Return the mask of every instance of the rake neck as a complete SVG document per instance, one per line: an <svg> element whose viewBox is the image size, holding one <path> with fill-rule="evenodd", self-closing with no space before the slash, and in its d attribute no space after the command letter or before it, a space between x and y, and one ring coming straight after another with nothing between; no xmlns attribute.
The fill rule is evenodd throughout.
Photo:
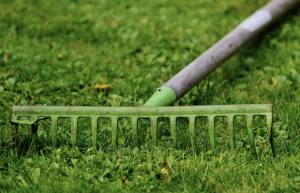
<svg viewBox="0 0 300 193"><path fill-rule="evenodd" d="M157 90L146 103L144 106L169 106L173 105L176 101L176 96L174 90L166 86L163 86L157 89Z"/></svg>

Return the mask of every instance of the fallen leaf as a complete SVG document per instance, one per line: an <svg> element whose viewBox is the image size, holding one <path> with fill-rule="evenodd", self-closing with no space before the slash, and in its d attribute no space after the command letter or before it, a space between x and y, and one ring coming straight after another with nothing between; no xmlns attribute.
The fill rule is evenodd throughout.
<svg viewBox="0 0 300 193"><path fill-rule="evenodd" d="M127 183L128 180L126 176L125 175L122 179L123 184L124 183Z"/></svg>
<svg viewBox="0 0 300 193"><path fill-rule="evenodd" d="M50 165L54 168L59 168L59 163L54 162Z"/></svg>
<svg viewBox="0 0 300 193"><path fill-rule="evenodd" d="M161 172L165 175L169 175L169 168L167 167L163 168L162 167Z"/></svg>
<svg viewBox="0 0 300 193"><path fill-rule="evenodd" d="M4 61L6 62L8 60L9 54L8 52L4 57Z"/></svg>
<svg viewBox="0 0 300 193"><path fill-rule="evenodd" d="M100 84L98 84L94 85L94 86L81 89L81 91L83 91L95 88L95 89L104 90L108 91L108 90L112 88L112 87L113 86L104 84L98 85Z"/></svg>
<svg viewBox="0 0 300 193"><path fill-rule="evenodd" d="M169 168L167 167L161 169L162 174L167 178L165 178L170 184L171 178L169 174L171 174L169 172Z"/></svg>
<svg viewBox="0 0 300 193"><path fill-rule="evenodd" d="M296 182L300 181L300 176L296 177L294 179L295 183Z"/></svg>
<svg viewBox="0 0 300 193"><path fill-rule="evenodd" d="M110 88L113 86L104 84L98 85L98 84L94 86L93 87L93 88L102 89Z"/></svg>
<svg viewBox="0 0 300 193"><path fill-rule="evenodd" d="M25 160L28 162L29 163L33 163L32 158L29 158Z"/></svg>
<svg viewBox="0 0 300 193"><path fill-rule="evenodd" d="M122 145L125 144L126 139L125 138L124 136L120 136L119 138L118 136L118 143Z"/></svg>
<svg viewBox="0 0 300 193"><path fill-rule="evenodd" d="M150 174L151 177L154 178L155 178L155 172L151 171Z"/></svg>

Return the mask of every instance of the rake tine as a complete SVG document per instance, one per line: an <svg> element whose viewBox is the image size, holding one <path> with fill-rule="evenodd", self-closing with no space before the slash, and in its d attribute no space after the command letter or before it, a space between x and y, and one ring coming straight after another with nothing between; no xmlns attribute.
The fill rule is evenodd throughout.
<svg viewBox="0 0 300 193"><path fill-rule="evenodd" d="M230 144L232 150L234 153L235 148L235 144L234 129L233 121L234 119L234 115L229 115L228 118L228 132Z"/></svg>
<svg viewBox="0 0 300 193"><path fill-rule="evenodd" d="M32 152L36 151L37 143L37 133L38 125L37 123L33 123L31 126L32 134L32 143L31 150Z"/></svg>
<svg viewBox="0 0 300 193"><path fill-rule="evenodd" d="M176 148L177 146L177 138L176 123L176 118L178 117L174 116L171 116L170 119L170 123L171 135L173 143L173 147Z"/></svg>
<svg viewBox="0 0 300 193"><path fill-rule="evenodd" d="M250 142L250 146L252 155L255 155L253 156L257 157L255 146L254 132L253 125L253 115L248 115L247 118L247 128Z"/></svg>
<svg viewBox="0 0 300 193"><path fill-rule="evenodd" d="M138 134L137 127L138 117L131 117L132 123L132 131L133 145L134 147L138 147L139 143L138 145Z"/></svg>
<svg viewBox="0 0 300 193"><path fill-rule="evenodd" d="M212 148L212 151L215 151L216 147L215 138L215 127L214 122L215 116L211 115L210 117L209 115L209 130L210 140Z"/></svg>
<svg viewBox="0 0 300 193"><path fill-rule="evenodd" d="M157 117L151 117L151 126L152 130L151 128L152 140L153 140L152 142L154 146L157 146Z"/></svg>
<svg viewBox="0 0 300 193"><path fill-rule="evenodd" d="M75 147L76 143L76 139L77 131L78 117L76 116L77 117L72 117L71 120L71 128L72 138L72 142Z"/></svg>
<svg viewBox="0 0 300 193"><path fill-rule="evenodd" d="M189 116L189 126L191 141L192 147L194 150L196 146L195 141L195 120L196 116Z"/></svg>
<svg viewBox="0 0 300 193"><path fill-rule="evenodd" d="M112 138L113 148L116 149L118 148L118 140L117 142L118 138L118 117L114 116L112 118L111 116L112 130Z"/></svg>
<svg viewBox="0 0 300 193"><path fill-rule="evenodd" d="M11 123L12 135L12 139L14 143L15 141L15 147L18 147L18 125L20 124L12 122Z"/></svg>
<svg viewBox="0 0 300 193"><path fill-rule="evenodd" d="M51 119L51 128L52 140L52 144L55 149L57 146L57 123L58 117L56 116L52 116Z"/></svg>
<svg viewBox="0 0 300 193"><path fill-rule="evenodd" d="M269 141L269 145L272 151L274 158L275 156L275 151L273 145L273 141L272 126L272 113L271 115L267 115L267 124Z"/></svg>
<svg viewBox="0 0 300 193"><path fill-rule="evenodd" d="M97 117L91 117L92 127L92 144L96 151L97 143Z"/></svg>

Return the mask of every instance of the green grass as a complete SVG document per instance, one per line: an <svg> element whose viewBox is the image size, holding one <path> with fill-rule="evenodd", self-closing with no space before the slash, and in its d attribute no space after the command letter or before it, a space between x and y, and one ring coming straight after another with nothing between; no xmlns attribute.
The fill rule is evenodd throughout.
<svg viewBox="0 0 300 193"><path fill-rule="evenodd" d="M178 101L175 105L214 105L231 104L274 103L274 114L273 125L277 158L270 156L265 136L265 121L263 117L256 117L256 147L261 156L256 159L251 158L244 117L239 117L235 120L237 152L231 152L226 138L227 132L226 118L218 118L215 123L217 127L217 141L219 148L215 156L208 153L210 148L207 132L207 120L201 118L197 119L198 145L196 151L190 147L188 136L184 135L188 120L179 120L181 143L177 150L170 148L170 134L166 120L160 120L158 125L161 129L159 147L147 147L149 122L145 120L141 120L143 134L141 140L144 144L138 149L130 149L130 120L122 118L122 146L117 152L112 149L110 143L111 138L110 133L111 124L109 120L100 120L101 132L98 137L99 143L96 150L91 148L89 120L79 120L78 147L72 148L69 142L69 121L65 119L59 120L59 147L55 151L51 146L49 134L49 120L42 121L38 132L40 144L36 153L28 151L31 142L29 126L23 126L20 130L20 148L16 150L11 139L10 121L11 105L27 105L118 106L142 106L154 91L231 30L252 13L268 2L267 0L233 1L210 1L172 0L154 1L64 0L43 1L31 0L18 0L14 1L2 0L0 4L0 67L0 191L22 192L45 191L57 192L128 191L211 192L300 192L300 160L299 148L300 142L299 121L300 53L300 11L293 10L252 41L245 47ZM96 84L112 84L112 89L105 91L94 89L80 91Z"/></svg>

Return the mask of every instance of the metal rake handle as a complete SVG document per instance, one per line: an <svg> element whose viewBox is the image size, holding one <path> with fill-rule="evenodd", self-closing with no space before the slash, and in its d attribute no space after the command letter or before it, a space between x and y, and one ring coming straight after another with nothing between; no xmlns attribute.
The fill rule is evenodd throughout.
<svg viewBox="0 0 300 193"><path fill-rule="evenodd" d="M243 46L269 25L281 16L288 10L296 5L300 0L273 0L262 8L254 13L209 49L197 58L156 91L145 105L146 106L167 106L172 105L202 80L233 55Z"/></svg>

